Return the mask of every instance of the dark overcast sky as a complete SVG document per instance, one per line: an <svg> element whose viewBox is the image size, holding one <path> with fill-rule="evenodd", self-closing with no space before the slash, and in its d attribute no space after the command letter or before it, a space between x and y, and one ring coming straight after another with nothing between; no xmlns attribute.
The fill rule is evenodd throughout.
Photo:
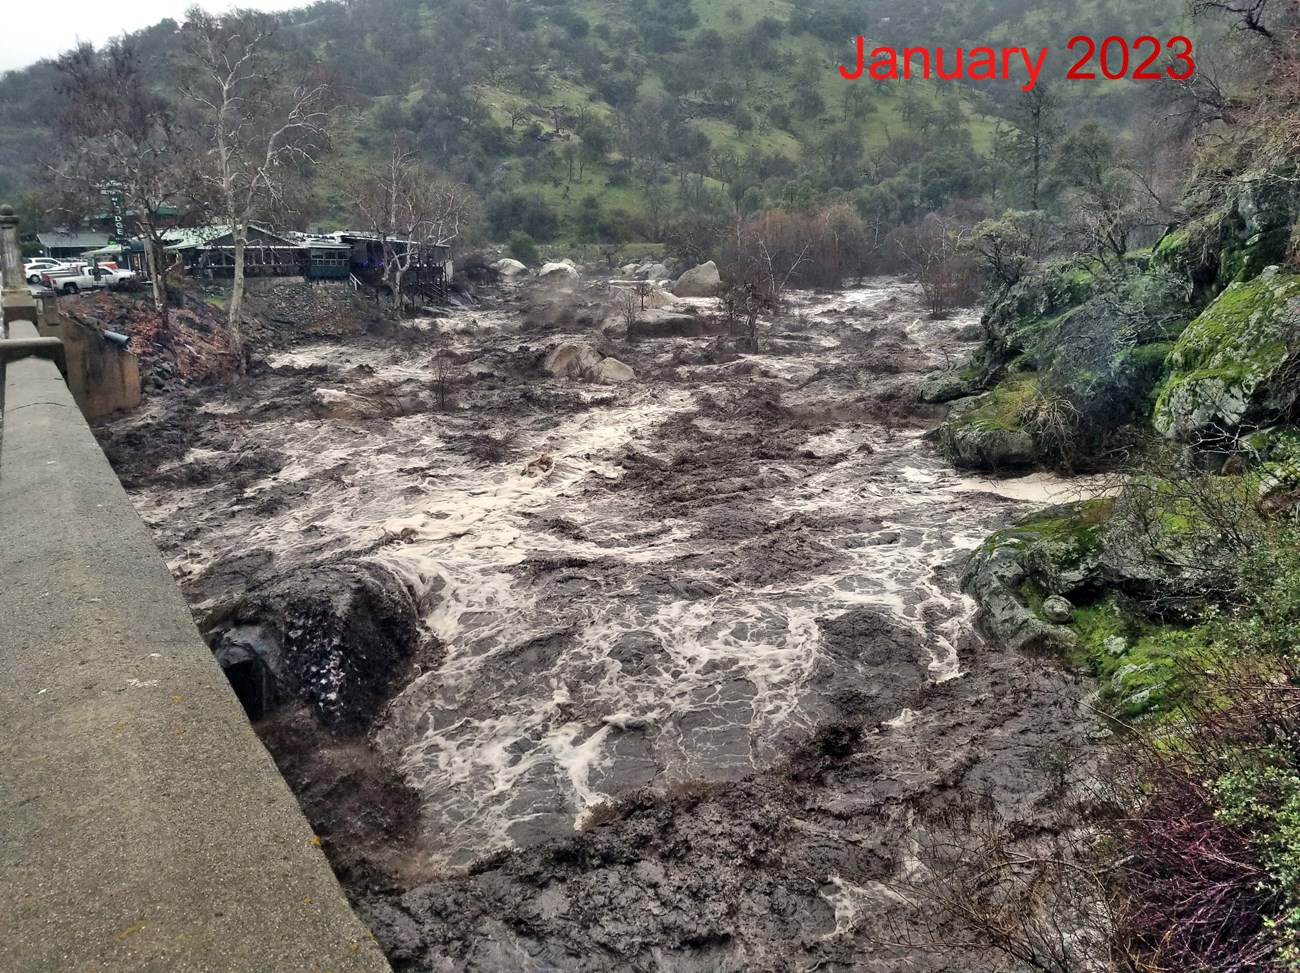
<svg viewBox="0 0 1300 973"><path fill-rule="evenodd" d="M23 67L45 57L52 57L84 40L99 45L117 35L149 26L169 17L180 21L193 0L131 0L125 3L108 3L101 0L58 0L52 3L38 3L31 0L3 0L0 16L0 72ZM265 10L285 10L308 5L307 0L244 0L236 4L226 0L202 0L199 5L217 13L235 6Z"/></svg>

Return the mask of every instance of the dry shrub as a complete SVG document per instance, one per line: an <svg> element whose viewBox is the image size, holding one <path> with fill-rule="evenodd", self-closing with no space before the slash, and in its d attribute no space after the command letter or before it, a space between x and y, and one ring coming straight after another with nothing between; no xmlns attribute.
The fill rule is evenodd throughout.
<svg viewBox="0 0 1300 973"><path fill-rule="evenodd" d="M1126 811L1116 819L1115 835L1119 884L1125 903L1117 918L1117 937L1129 952L1141 956L1146 970L1200 973L1271 973L1294 969L1283 948L1287 933L1283 920L1288 892L1269 871L1263 835L1226 812L1224 783L1233 777L1246 782L1246 804L1264 811L1270 799L1264 782L1274 770L1294 776L1300 764L1300 674L1293 661L1220 653L1202 655L1187 679L1199 679L1198 691L1188 696L1180 719L1157 738L1137 734L1121 752L1116 805Z"/></svg>
<svg viewBox="0 0 1300 973"><path fill-rule="evenodd" d="M926 307L932 318L943 318L958 308L975 303L980 295L980 273L977 259L964 242L968 229L963 221L933 212L921 220L902 228L890 236L907 265L916 275Z"/></svg>
<svg viewBox="0 0 1300 973"><path fill-rule="evenodd" d="M585 832L622 819L625 815L625 810L619 802L604 800L589 806L578 825L578 830Z"/></svg>
<svg viewBox="0 0 1300 973"><path fill-rule="evenodd" d="M842 286L847 279L867 274L871 252L866 225L852 206L838 202L808 215L779 208L764 210L739 223L720 254L719 269L724 280L734 282L760 279L777 298L789 286L834 288Z"/></svg>
<svg viewBox="0 0 1300 973"><path fill-rule="evenodd" d="M509 461L515 456L519 449L519 435L518 430L509 430L498 435L488 435L478 438L474 444L472 451L475 458L482 463L494 465Z"/></svg>

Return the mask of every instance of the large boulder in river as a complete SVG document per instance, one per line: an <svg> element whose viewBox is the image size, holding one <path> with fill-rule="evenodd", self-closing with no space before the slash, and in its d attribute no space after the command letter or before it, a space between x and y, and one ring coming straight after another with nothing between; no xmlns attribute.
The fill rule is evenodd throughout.
<svg viewBox="0 0 1300 973"><path fill-rule="evenodd" d="M637 268L635 272L635 276L640 279L651 280L661 280L669 278L670 274L666 266L661 263L646 263Z"/></svg>
<svg viewBox="0 0 1300 973"><path fill-rule="evenodd" d="M940 442L945 453L957 467L995 472L1036 465L1040 458L1034 438L1024 426L1024 417L1037 392L1036 379L1030 375L1012 376L988 393L955 401L940 434Z"/></svg>
<svg viewBox="0 0 1300 973"><path fill-rule="evenodd" d="M970 557L962 587L976 601L978 626L993 640L1012 649L1058 649L1075 645L1078 636L1065 625L1071 620L1073 607L1069 597L1093 598L1102 583L1103 531L1111 503L1103 498L1049 508L993 535ZM1038 613L1024 597L1026 587L1046 594Z"/></svg>
<svg viewBox="0 0 1300 973"><path fill-rule="evenodd" d="M605 358L598 364L594 374L596 379L607 384L617 384L636 380L636 374L629 366L615 358Z"/></svg>
<svg viewBox="0 0 1300 973"><path fill-rule="evenodd" d="M945 403L977 394L982 389L979 377L973 370L940 370L926 375L918 384L918 396L924 403Z"/></svg>
<svg viewBox="0 0 1300 973"><path fill-rule="evenodd" d="M601 364L603 356L591 346L583 344L565 343L554 348L543 361L543 369L552 376L564 378L589 378Z"/></svg>
<svg viewBox="0 0 1300 973"><path fill-rule="evenodd" d="M695 297L700 298L716 296L721 291L722 283L716 264L711 260L683 273L672 286L673 293L679 297Z"/></svg>
<svg viewBox="0 0 1300 973"><path fill-rule="evenodd" d="M511 258L504 258L492 264L491 267L503 276L509 277L514 276L525 275L529 272L526 265L519 261Z"/></svg>
<svg viewBox="0 0 1300 973"><path fill-rule="evenodd" d="M945 430L943 438L945 450L955 465L962 468L993 472L997 472L1032 466L1039 460L1032 436L1022 429L982 428L972 425Z"/></svg>
<svg viewBox="0 0 1300 973"><path fill-rule="evenodd" d="M558 276L576 280L579 276L579 271L573 266L571 261L568 262L553 262L544 264L539 271L539 277L545 278Z"/></svg>
<svg viewBox="0 0 1300 973"><path fill-rule="evenodd" d="M425 392L410 387L402 388L378 386L353 392L321 387L312 389L306 397L308 407L315 416L322 419L349 420L381 418L422 413L429 410L433 406L432 398Z"/></svg>
<svg viewBox="0 0 1300 973"><path fill-rule="evenodd" d="M420 616L424 608L408 585L389 570L373 561L306 566L287 573L252 590L234 612L233 625L218 636L212 649L251 716L256 720L281 703L295 700L308 706L326 727L345 736L365 731L395 688L406 662L421 644Z"/></svg>

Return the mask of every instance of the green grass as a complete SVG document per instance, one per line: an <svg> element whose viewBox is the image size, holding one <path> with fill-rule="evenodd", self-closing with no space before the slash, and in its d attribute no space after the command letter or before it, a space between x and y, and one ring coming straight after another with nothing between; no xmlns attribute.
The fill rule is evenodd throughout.
<svg viewBox="0 0 1300 973"><path fill-rule="evenodd" d="M1197 668L1197 657L1205 651L1205 637L1196 629L1154 624L1130 612L1118 595L1110 594L1094 604L1075 609L1071 626L1080 638L1071 662L1087 667L1098 680L1102 701L1118 715L1130 720L1140 717L1158 720L1176 714L1186 686L1186 675Z"/></svg>
<svg viewBox="0 0 1300 973"><path fill-rule="evenodd" d="M810 35L788 33L774 42L782 55L782 65L770 71L755 67L743 87L741 108L755 118L755 127L743 133L729 120L697 116L689 123L707 136L715 149L730 149L741 155L754 148L800 160L808 143L832 125L844 123L843 95L850 86L870 83L846 81L837 69L852 53L846 41L841 51ZM540 194L559 210L565 242L570 240L572 224L584 196L596 194L606 210L619 209L636 216L646 210L646 194L642 185L608 186L606 174L588 172L585 178L569 183L567 165L558 159L564 142L546 146L541 153L553 161L543 177L515 181L515 188ZM591 87L567 78L559 67L548 74L549 91L544 95L526 95L492 84L481 86L477 94L495 124L509 128L507 105L532 102L563 106L571 114L584 109L607 121L616 113ZM895 84L887 91L871 88L868 106L852 121L860 127L865 152L879 151L892 139L911 130L902 117L901 105L906 90L938 109L943 105L936 83L916 79ZM795 7L789 0L693 0L699 26L683 34L683 44L707 28L731 37L748 30L766 16L786 23ZM815 65L818 90L826 106L821 118L793 118L790 131L771 125L761 132L759 122L769 105L787 101L809 73L808 65ZM364 163L368 146L355 144L344 152L335 176L321 178L320 185L332 211L347 207L352 176ZM978 152L990 146L995 120L979 117L969 93L958 94L971 142ZM614 31L627 27L623 16L606 0L581 0L570 7L594 25L605 23ZM654 57L649 57L637 94L644 99L663 93L664 85ZM383 138L373 127L374 109L364 113L353 134L374 145ZM402 97L407 108L416 103L426 91L418 85ZM616 54L616 46L591 35L589 40ZM708 186L719 191L723 184L709 178ZM538 122L549 128L549 122L539 117ZM544 22L546 8L538 9Z"/></svg>

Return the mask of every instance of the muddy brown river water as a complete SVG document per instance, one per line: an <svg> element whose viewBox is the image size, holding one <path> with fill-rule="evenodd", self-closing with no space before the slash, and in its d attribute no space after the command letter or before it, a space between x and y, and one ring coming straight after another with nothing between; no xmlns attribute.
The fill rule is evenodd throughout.
<svg viewBox="0 0 1300 973"><path fill-rule="evenodd" d="M789 311L766 328L760 354L735 354L715 337L628 340L599 333L601 291L582 284L571 294L511 293L393 337L310 344L275 354L241 389L174 394L112 428L115 461L199 617L210 615L253 583L321 562L370 561L407 587L438 660L404 682L371 725L368 741L418 795L419 839L407 881L350 890L399 970L876 970L968 968L980 958L900 946L883 931L902 907L888 881L907 865L919 818L965 794L991 801L1008 821L1034 823L1049 812L1053 787L1040 768L1043 748L1082 745L1087 726L1073 681L1053 667L981 644L959 581L966 554L1016 514L1072 497L1074 486L1042 475L996 482L956 473L925 439L940 413L915 402L916 378L974 348L976 312L929 321L912 286L882 279L843 292L794 294ZM560 342L592 342L637 370L635 382L607 386L545 376L540 359ZM463 363L452 409L427 409L433 342L452 348ZM129 445L181 427L163 454L133 465ZM324 698L339 672L314 672Z"/></svg>

